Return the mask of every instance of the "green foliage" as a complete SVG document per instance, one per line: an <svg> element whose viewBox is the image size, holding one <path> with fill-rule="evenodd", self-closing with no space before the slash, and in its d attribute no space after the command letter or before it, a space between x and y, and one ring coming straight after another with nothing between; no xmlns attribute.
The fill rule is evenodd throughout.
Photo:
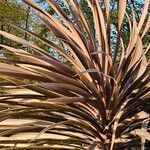
<svg viewBox="0 0 150 150"><path fill-rule="evenodd" d="M91 9L90 8L88 5L87 1L85 0L80 0L80 5L86 17L87 21L88 21L91 28L93 31L94 36L95 34L95 32L94 29L95 31L94 27L94 23Z"/></svg>
<svg viewBox="0 0 150 150"><path fill-rule="evenodd" d="M25 8L19 4L17 0L0 0L0 19L6 20L14 23L15 24L19 24L20 26L24 26L26 21L25 19L26 17L26 8ZM0 22L1 30L6 31L10 33L15 34L19 36L23 36L25 34L23 34L19 31L18 30L13 28L5 23L1 21ZM1 43L6 43L8 44L9 42L9 45L13 45L17 46L19 44L17 43L13 43L9 40L8 40L5 38L1 36L0 39Z"/></svg>
<svg viewBox="0 0 150 150"><path fill-rule="evenodd" d="M18 4L17 0L12 0L14 1L10 0L0 0L0 5L1 3L0 8L0 18L4 18L14 22L15 23L20 23L21 20L23 24L23 22L26 16L26 12L24 8L20 6L22 5Z"/></svg>

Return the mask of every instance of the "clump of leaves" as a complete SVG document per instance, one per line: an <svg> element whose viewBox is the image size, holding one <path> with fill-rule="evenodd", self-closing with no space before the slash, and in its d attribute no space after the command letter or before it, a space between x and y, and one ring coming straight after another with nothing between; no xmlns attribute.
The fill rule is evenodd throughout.
<svg viewBox="0 0 150 150"><path fill-rule="evenodd" d="M147 13L150 4L150 0L145 0L141 17L138 23L136 21L134 11L132 13L132 20L126 12L127 1L118 0L118 23L116 27L117 37L115 41L116 45L112 47L111 42L111 37L110 4L109 0L105 0L105 9L101 8L98 0L87 0L87 3L92 12L95 31L93 36L93 31L90 25L77 0L65 0L63 1L69 13L69 17L63 9L53 0L47 0L47 2L62 19L62 21L58 20L37 5L31 0L23 0L27 5L36 10L38 15L48 29L56 38L62 42L63 46L61 46L32 32L18 26L12 25L13 26L58 52L62 56L72 65L67 66L49 54L49 53L30 42L0 30L0 34L29 48L30 51L15 48L5 45L0 45L2 47L13 53L18 59L14 59L12 64L12 58L2 55L1 59L4 60L0 64L0 71L1 77L5 77L0 84L1 87L7 89L5 94L1 94L0 105L3 109L0 113L1 118L0 127L0 139L1 149L12 149L27 150L61 149L65 150L78 149L99 150L97 149L112 150L134 148L138 148L145 149L149 147L150 133L149 115L150 111L150 61L145 57L149 55L150 45L145 45L142 41L147 35L150 25L150 17ZM122 28L125 15L128 20L130 33L129 42L125 48L122 38Z"/></svg>

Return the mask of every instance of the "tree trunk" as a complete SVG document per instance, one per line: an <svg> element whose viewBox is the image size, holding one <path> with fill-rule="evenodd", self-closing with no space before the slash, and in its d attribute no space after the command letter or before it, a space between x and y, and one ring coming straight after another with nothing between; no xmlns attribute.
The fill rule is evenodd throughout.
<svg viewBox="0 0 150 150"><path fill-rule="evenodd" d="M29 27L29 18L30 8L28 5L27 12L26 20L25 29L28 29ZM28 37L27 33L25 33L25 40L29 41L27 40L29 40Z"/></svg>

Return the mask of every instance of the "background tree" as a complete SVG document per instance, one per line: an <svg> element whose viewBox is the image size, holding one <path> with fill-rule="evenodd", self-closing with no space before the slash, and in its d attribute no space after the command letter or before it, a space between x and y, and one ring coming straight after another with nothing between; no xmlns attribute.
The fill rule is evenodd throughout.
<svg viewBox="0 0 150 150"><path fill-rule="evenodd" d="M19 4L17 0L0 0L0 18L3 19L8 20L14 23L14 24L18 24L23 27L26 21L25 22L26 16L26 10L23 6L22 7L20 2ZM21 31L20 33L17 29L12 29L12 27L8 25L1 21L0 22L1 30L8 31L6 32L15 33L16 31L16 35L21 35ZM10 39L9 42L5 37L5 40L3 36L1 36L0 39L1 43L6 43L13 44L15 43L11 43Z"/></svg>

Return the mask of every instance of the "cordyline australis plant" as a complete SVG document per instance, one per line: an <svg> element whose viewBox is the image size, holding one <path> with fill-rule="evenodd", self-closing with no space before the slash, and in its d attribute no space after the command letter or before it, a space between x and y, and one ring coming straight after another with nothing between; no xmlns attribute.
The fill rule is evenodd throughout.
<svg viewBox="0 0 150 150"><path fill-rule="evenodd" d="M133 11L130 18L126 12L126 0L119 0L118 5L118 24L116 28L117 35L115 49L111 44L110 0L105 0L105 9L101 8L98 0L87 0L88 6L90 7L95 27L95 35L93 35L90 25L77 0L63 0L65 6L68 10L67 14L54 0L47 0L47 2L55 11L62 21L55 18L35 4L32 0L22 0L28 5L34 9L45 25L54 36L61 42L63 46L61 46L32 32L10 23L8 24L14 27L25 33L56 51L70 63L69 67L50 55L50 54L34 44L21 38L0 30L1 35L27 47L27 50L19 49L4 45L0 45L3 49L0 66L0 74L1 80L0 85L3 90L0 99L0 145L1 149L29 150L60 149L96 150L100 149L107 150L111 150L137 148L145 149L150 147L149 143L150 137L149 129L150 91L150 62L146 57L150 50L150 45L143 45L143 40L146 36L150 26L150 18L147 13L150 1L145 0L141 19L137 22ZM126 47L122 38L121 31L125 17L128 21L130 33L129 42ZM8 51L12 56L8 55Z"/></svg>

